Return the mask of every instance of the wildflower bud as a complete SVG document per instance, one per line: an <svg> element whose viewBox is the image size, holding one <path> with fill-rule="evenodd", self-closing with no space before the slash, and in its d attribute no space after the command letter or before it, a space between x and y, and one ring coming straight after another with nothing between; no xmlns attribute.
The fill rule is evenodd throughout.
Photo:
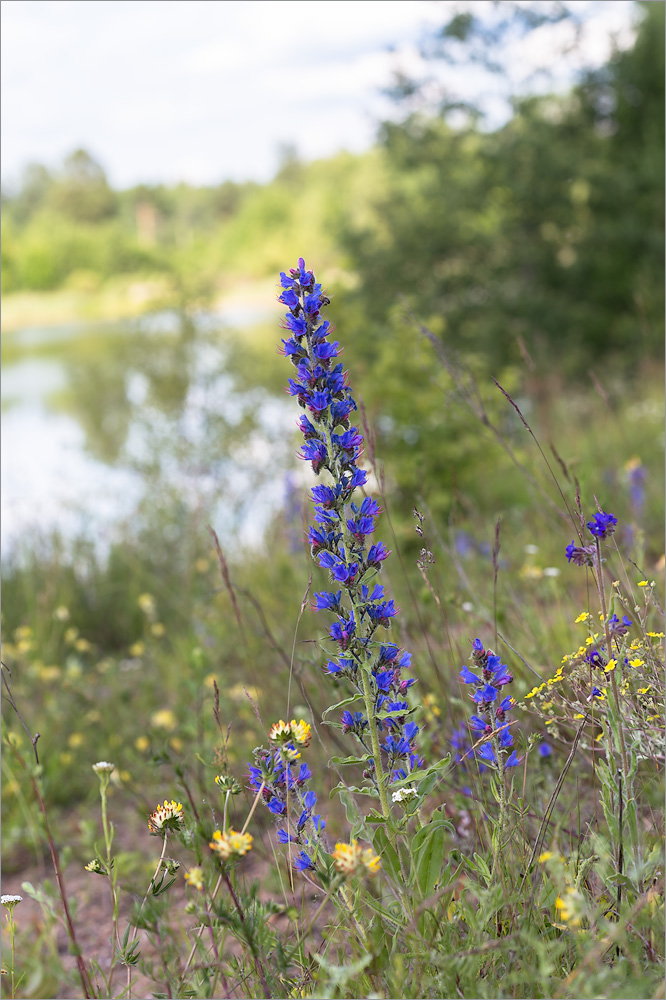
<svg viewBox="0 0 666 1000"><path fill-rule="evenodd" d="M115 768L115 764L105 761L100 761L92 765L92 769L98 774L110 774Z"/></svg>
<svg viewBox="0 0 666 1000"><path fill-rule="evenodd" d="M84 867L85 870L90 872L99 874L104 875L108 875L107 869L98 858L93 859L87 864Z"/></svg>
<svg viewBox="0 0 666 1000"><path fill-rule="evenodd" d="M230 775L217 775L214 780L222 792L236 795L240 793L242 789L239 783Z"/></svg>

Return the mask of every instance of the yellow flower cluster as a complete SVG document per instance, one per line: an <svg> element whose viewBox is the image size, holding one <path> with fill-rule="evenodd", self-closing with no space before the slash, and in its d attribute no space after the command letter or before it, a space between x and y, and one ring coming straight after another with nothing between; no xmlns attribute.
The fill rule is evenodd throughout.
<svg viewBox="0 0 666 1000"><path fill-rule="evenodd" d="M158 805L154 812L149 816L148 825L151 834L159 836L164 834L170 830L176 831L181 829L184 823L183 805L173 800L169 801L165 800L163 805Z"/></svg>
<svg viewBox="0 0 666 1000"><path fill-rule="evenodd" d="M573 927L579 926L581 922L581 914L583 899L581 893L576 890L572 887L568 887L565 891L564 898L558 896L555 903L556 908L559 912L560 917L568 924Z"/></svg>
<svg viewBox="0 0 666 1000"><path fill-rule="evenodd" d="M272 726L269 732L269 738L272 742L283 744L292 741L299 747L308 747L312 738L311 725L304 720L287 722L281 720Z"/></svg>
<svg viewBox="0 0 666 1000"><path fill-rule="evenodd" d="M529 692L525 696L526 700L532 698L548 688L563 681L564 680L563 665L560 665L553 677L548 679L540 685L536 686Z"/></svg>
<svg viewBox="0 0 666 1000"><path fill-rule="evenodd" d="M251 850L253 838L250 834L235 832L232 828L224 833L218 830L214 832L213 839L208 845L223 862L232 857L242 857Z"/></svg>
<svg viewBox="0 0 666 1000"><path fill-rule="evenodd" d="M370 848L362 849L355 838L350 844L338 842L332 855L337 871L347 877L357 873L374 876L380 870L381 864L380 857Z"/></svg>
<svg viewBox="0 0 666 1000"><path fill-rule="evenodd" d="M185 881L194 888L200 891L203 889L203 870L200 866L195 866L185 874Z"/></svg>

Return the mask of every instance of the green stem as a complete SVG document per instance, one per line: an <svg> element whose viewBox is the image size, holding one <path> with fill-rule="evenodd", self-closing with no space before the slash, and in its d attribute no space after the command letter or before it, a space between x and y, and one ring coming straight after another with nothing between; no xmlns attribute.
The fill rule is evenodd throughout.
<svg viewBox="0 0 666 1000"><path fill-rule="evenodd" d="M14 1000L16 987L15 986L15 924L12 916L9 920L9 926L11 945L11 998Z"/></svg>
<svg viewBox="0 0 666 1000"><path fill-rule="evenodd" d="M595 575L599 594L602 612L604 619L604 630L609 660L612 656L612 648L605 594L603 585L601 551L599 537L595 538L597 566ZM623 725L619 697L614 669L610 674L611 685L617 714L617 720L624 781L628 784L629 774Z"/></svg>
<svg viewBox="0 0 666 1000"><path fill-rule="evenodd" d="M112 848L113 834L109 826L107 810L107 790L109 779L109 774L101 774L100 779L100 790L102 821L106 852L106 867L110 890L112 905L112 915L113 926L112 937L113 947L109 972L108 985L110 993L119 940L118 930L119 910L119 902L116 884L117 880L117 875L112 856Z"/></svg>
<svg viewBox="0 0 666 1000"><path fill-rule="evenodd" d="M164 831L163 836L162 850L160 856L154 875L152 877L139 909L139 913L141 912L150 892L161 869L165 854L168 835L167 831ZM128 1000L131 1000L132 982L132 972L133 966L128 963L127 972L127 989L126 991ZM138 935L138 927L135 925L130 939L127 945L131 945Z"/></svg>
<svg viewBox="0 0 666 1000"><path fill-rule="evenodd" d="M385 777L381 760L381 753L373 703L373 698L370 686L368 671L366 667L362 665L361 672L363 694L367 716L377 784L383 816L388 819L390 814L386 789Z"/></svg>
<svg viewBox="0 0 666 1000"><path fill-rule="evenodd" d="M497 738L493 737L491 740L496 759L498 762L500 808L498 821L495 830L495 842L493 850L493 863L491 873L491 883L495 881L499 860L502 834L504 829L506 808L506 789L504 775L502 756Z"/></svg>

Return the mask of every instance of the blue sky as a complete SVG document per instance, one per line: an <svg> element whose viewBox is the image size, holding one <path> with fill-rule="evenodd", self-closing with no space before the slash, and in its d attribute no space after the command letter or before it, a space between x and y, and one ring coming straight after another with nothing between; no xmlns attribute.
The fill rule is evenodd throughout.
<svg viewBox="0 0 666 1000"><path fill-rule="evenodd" d="M340 149L362 151L372 143L378 119L391 114L391 105L379 93L390 81L395 64L419 72L418 41L442 19L442 12L471 6L480 12L491 9L488 0L320 0L293 0L288 4L268 0L2 0L2 182L11 185L27 162L36 161L55 167L67 153L82 145L100 160L114 186L164 182L218 183L227 178L267 180L277 168L279 144L293 144L306 160L329 155ZM607 59L613 35L622 46L629 42L632 5L628 0L579 0L571 4L585 20L580 57L595 64ZM571 79L577 62L562 55L567 29L557 27L538 31L527 44L518 40L504 54L516 85L532 69L549 66L561 86ZM475 97L485 85L494 115L501 116L501 102L477 70L457 69L449 81L464 94Z"/></svg>

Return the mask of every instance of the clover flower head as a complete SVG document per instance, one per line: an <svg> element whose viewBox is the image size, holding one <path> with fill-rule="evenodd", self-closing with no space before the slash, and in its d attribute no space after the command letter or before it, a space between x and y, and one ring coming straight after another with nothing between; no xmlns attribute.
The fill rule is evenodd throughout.
<svg viewBox="0 0 666 1000"><path fill-rule="evenodd" d="M305 748L310 744L312 736L311 731L311 725L304 720L301 720L297 723L295 719L288 722L281 720L272 726L269 732L269 739L274 743L284 746L292 741L296 746ZM299 755L297 753L293 759Z"/></svg>
<svg viewBox="0 0 666 1000"><path fill-rule="evenodd" d="M208 844L211 849L222 861L226 861L231 858L242 857L250 851L252 847L253 838L251 834L235 832L232 828L225 832L218 830L213 833L213 840Z"/></svg>
<svg viewBox="0 0 666 1000"><path fill-rule="evenodd" d="M185 881L194 888L200 891L203 890L204 883L203 880L203 870L200 866L195 866L185 873Z"/></svg>
<svg viewBox="0 0 666 1000"><path fill-rule="evenodd" d="M381 865L380 857L370 848L363 849L354 838L350 844L338 842L332 855L337 871L345 877L355 874L367 874L373 876L379 872Z"/></svg>
<svg viewBox="0 0 666 1000"><path fill-rule="evenodd" d="M176 832L181 830L184 824L184 816L182 803L178 803L174 800L169 801L165 800L163 805L159 805L149 817L148 822L148 826L151 834L157 836L165 836L169 831Z"/></svg>

